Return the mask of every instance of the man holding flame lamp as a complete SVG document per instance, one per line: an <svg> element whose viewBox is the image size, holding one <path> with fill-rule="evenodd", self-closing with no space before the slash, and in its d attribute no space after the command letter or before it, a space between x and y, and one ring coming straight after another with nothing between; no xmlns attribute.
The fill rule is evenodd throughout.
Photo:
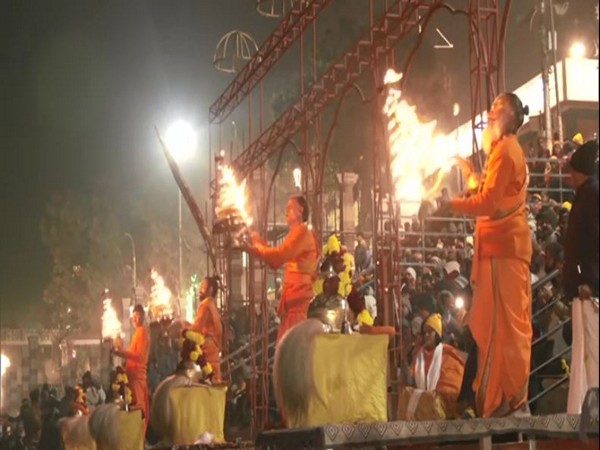
<svg viewBox="0 0 600 450"><path fill-rule="evenodd" d="M283 289L277 313L281 320L278 331L277 342L281 339L290 328L307 318L308 307L313 297L313 283L315 279L318 259L318 246L314 234L307 224L309 216L309 207L305 198L301 196L294 196L288 200L286 212L286 220L290 230L282 244L276 247L270 247L254 232L251 236L251 243L245 249L250 253L265 261L269 265L275 268L285 264L283 283Z"/></svg>
<svg viewBox="0 0 600 450"><path fill-rule="evenodd" d="M477 346L478 366L473 387L476 395L477 414L482 417L505 416L526 408L531 349L531 291L529 265L532 253L532 247L525 209L526 192L529 180L525 156L516 135L528 111L514 93L503 93L496 98L488 115L488 125L483 134L483 148L487 155L485 168L474 194L467 198L455 198L445 205L454 211L476 217L475 252L471 277L474 290L473 304L470 313L469 326ZM477 177L470 170L465 175L470 186L476 184Z"/></svg>
<svg viewBox="0 0 600 450"><path fill-rule="evenodd" d="M150 349L150 335L148 331L144 326L145 311L141 304L134 307L132 318L135 329L129 348L126 350L122 348L122 340L115 340L115 347L110 351L116 356L125 358L125 368L130 386L133 393L134 402L141 407L144 413L144 425L146 429L148 423L150 411L150 402L148 388L147 372Z"/></svg>

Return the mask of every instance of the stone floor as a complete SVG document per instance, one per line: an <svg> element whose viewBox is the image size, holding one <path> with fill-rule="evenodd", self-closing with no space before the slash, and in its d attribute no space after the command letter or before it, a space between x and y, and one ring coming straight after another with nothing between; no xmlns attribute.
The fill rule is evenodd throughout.
<svg viewBox="0 0 600 450"><path fill-rule="evenodd" d="M558 439L538 440L536 450L599 450L599 441L596 437L585 442L577 440ZM467 444L430 445L432 444L395 447L388 447L387 450L405 449L418 450L479 450L479 443L469 443ZM500 443L492 445L494 450L529 450L529 442L514 442L512 443Z"/></svg>

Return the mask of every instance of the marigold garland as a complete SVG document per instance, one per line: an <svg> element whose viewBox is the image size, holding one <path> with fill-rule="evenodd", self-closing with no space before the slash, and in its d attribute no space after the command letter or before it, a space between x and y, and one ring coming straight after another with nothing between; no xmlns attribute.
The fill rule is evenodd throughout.
<svg viewBox="0 0 600 450"><path fill-rule="evenodd" d="M111 386L114 396L121 397L125 400L126 404L131 405L133 402L132 392L129 387L128 378L126 373L123 367L118 366L116 370L116 374L113 382Z"/></svg>
<svg viewBox="0 0 600 450"><path fill-rule="evenodd" d="M346 298L350 293L352 289L352 275L355 264L353 255L344 249L336 235L333 234L328 237L327 243L323 246L323 260L322 267L329 267L337 274L340 281L338 293L341 297ZM322 273L313 285L313 290L316 296L323 292L323 284L324 276Z"/></svg>
<svg viewBox="0 0 600 450"><path fill-rule="evenodd" d="M205 339L202 333L189 329L184 329L182 333L181 351L180 355L182 360L188 360L200 366L202 372L205 379L212 380L214 373L212 366L207 360L202 348L205 342Z"/></svg>
<svg viewBox="0 0 600 450"><path fill-rule="evenodd" d="M74 387L75 395L75 399L72 404L74 408L82 413L82 414L87 415L89 414L89 410L87 405L87 401L84 389L81 385L77 385Z"/></svg>

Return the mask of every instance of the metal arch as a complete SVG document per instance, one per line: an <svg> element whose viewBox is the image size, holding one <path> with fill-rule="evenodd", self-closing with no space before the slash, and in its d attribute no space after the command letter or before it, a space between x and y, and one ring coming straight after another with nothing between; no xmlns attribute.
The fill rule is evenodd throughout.
<svg viewBox="0 0 600 450"><path fill-rule="evenodd" d="M213 65L218 70L227 73L236 73L239 69L238 62L242 63L251 60L253 56L258 50L258 46L252 35L240 30L234 30L227 33L221 38L217 44L213 60ZM230 60L231 64L227 65Z"/></svg>
<svg viewBox="0 0 600 450"><path fill-rule="evenodd" d="M209 123L219 123L223 121L232 113L257 85L267 73L300 36L309 24L314 21L324 8L330 4L332 0L311 0L304 8L302 2L295 2L291 10L282 20L275 30L262 44L254 56L239 72L222 94L209 108Z"/></svg>
<svg viewBox="0 0 600 450"><path fill-rule="evenodd" d="M364 37L355 43L353 47L326 71L294 105L283 114L233 161L237 173L242 177L261 166L296 134L325 108L333 99L338 97L346 86L354 82L366 71L377 65L393 49L393 45L417 26L419 19L417 13L422 10L427 10L442 1L427 1L395 0L387 9L380 19L375 23Z"/></svg>
<svg viewBox="0 0 600 450"><path fill-rule="evenodd" d="M270 18L280 18L286 15L286 11L290 9L296 1L300 3L303 1L301 0L256 0L256 9L258 13L265 17Z"/></svg>

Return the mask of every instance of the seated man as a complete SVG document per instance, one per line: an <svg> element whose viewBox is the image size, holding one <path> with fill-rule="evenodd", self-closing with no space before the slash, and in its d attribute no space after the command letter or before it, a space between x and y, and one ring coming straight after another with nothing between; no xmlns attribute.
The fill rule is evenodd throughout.
<svg viewBox="0 0 600 450"><path fill-rule="evenodd" d="M456 405L462 382L465 362L464 356L452 346L442 343L442 316L436 313L429 316L423 324L423 343L416 353L411 368L416 389L407 387L400 392L398 415L400 420L431 420L451 418L455 417L457 412Z"/></svg>

